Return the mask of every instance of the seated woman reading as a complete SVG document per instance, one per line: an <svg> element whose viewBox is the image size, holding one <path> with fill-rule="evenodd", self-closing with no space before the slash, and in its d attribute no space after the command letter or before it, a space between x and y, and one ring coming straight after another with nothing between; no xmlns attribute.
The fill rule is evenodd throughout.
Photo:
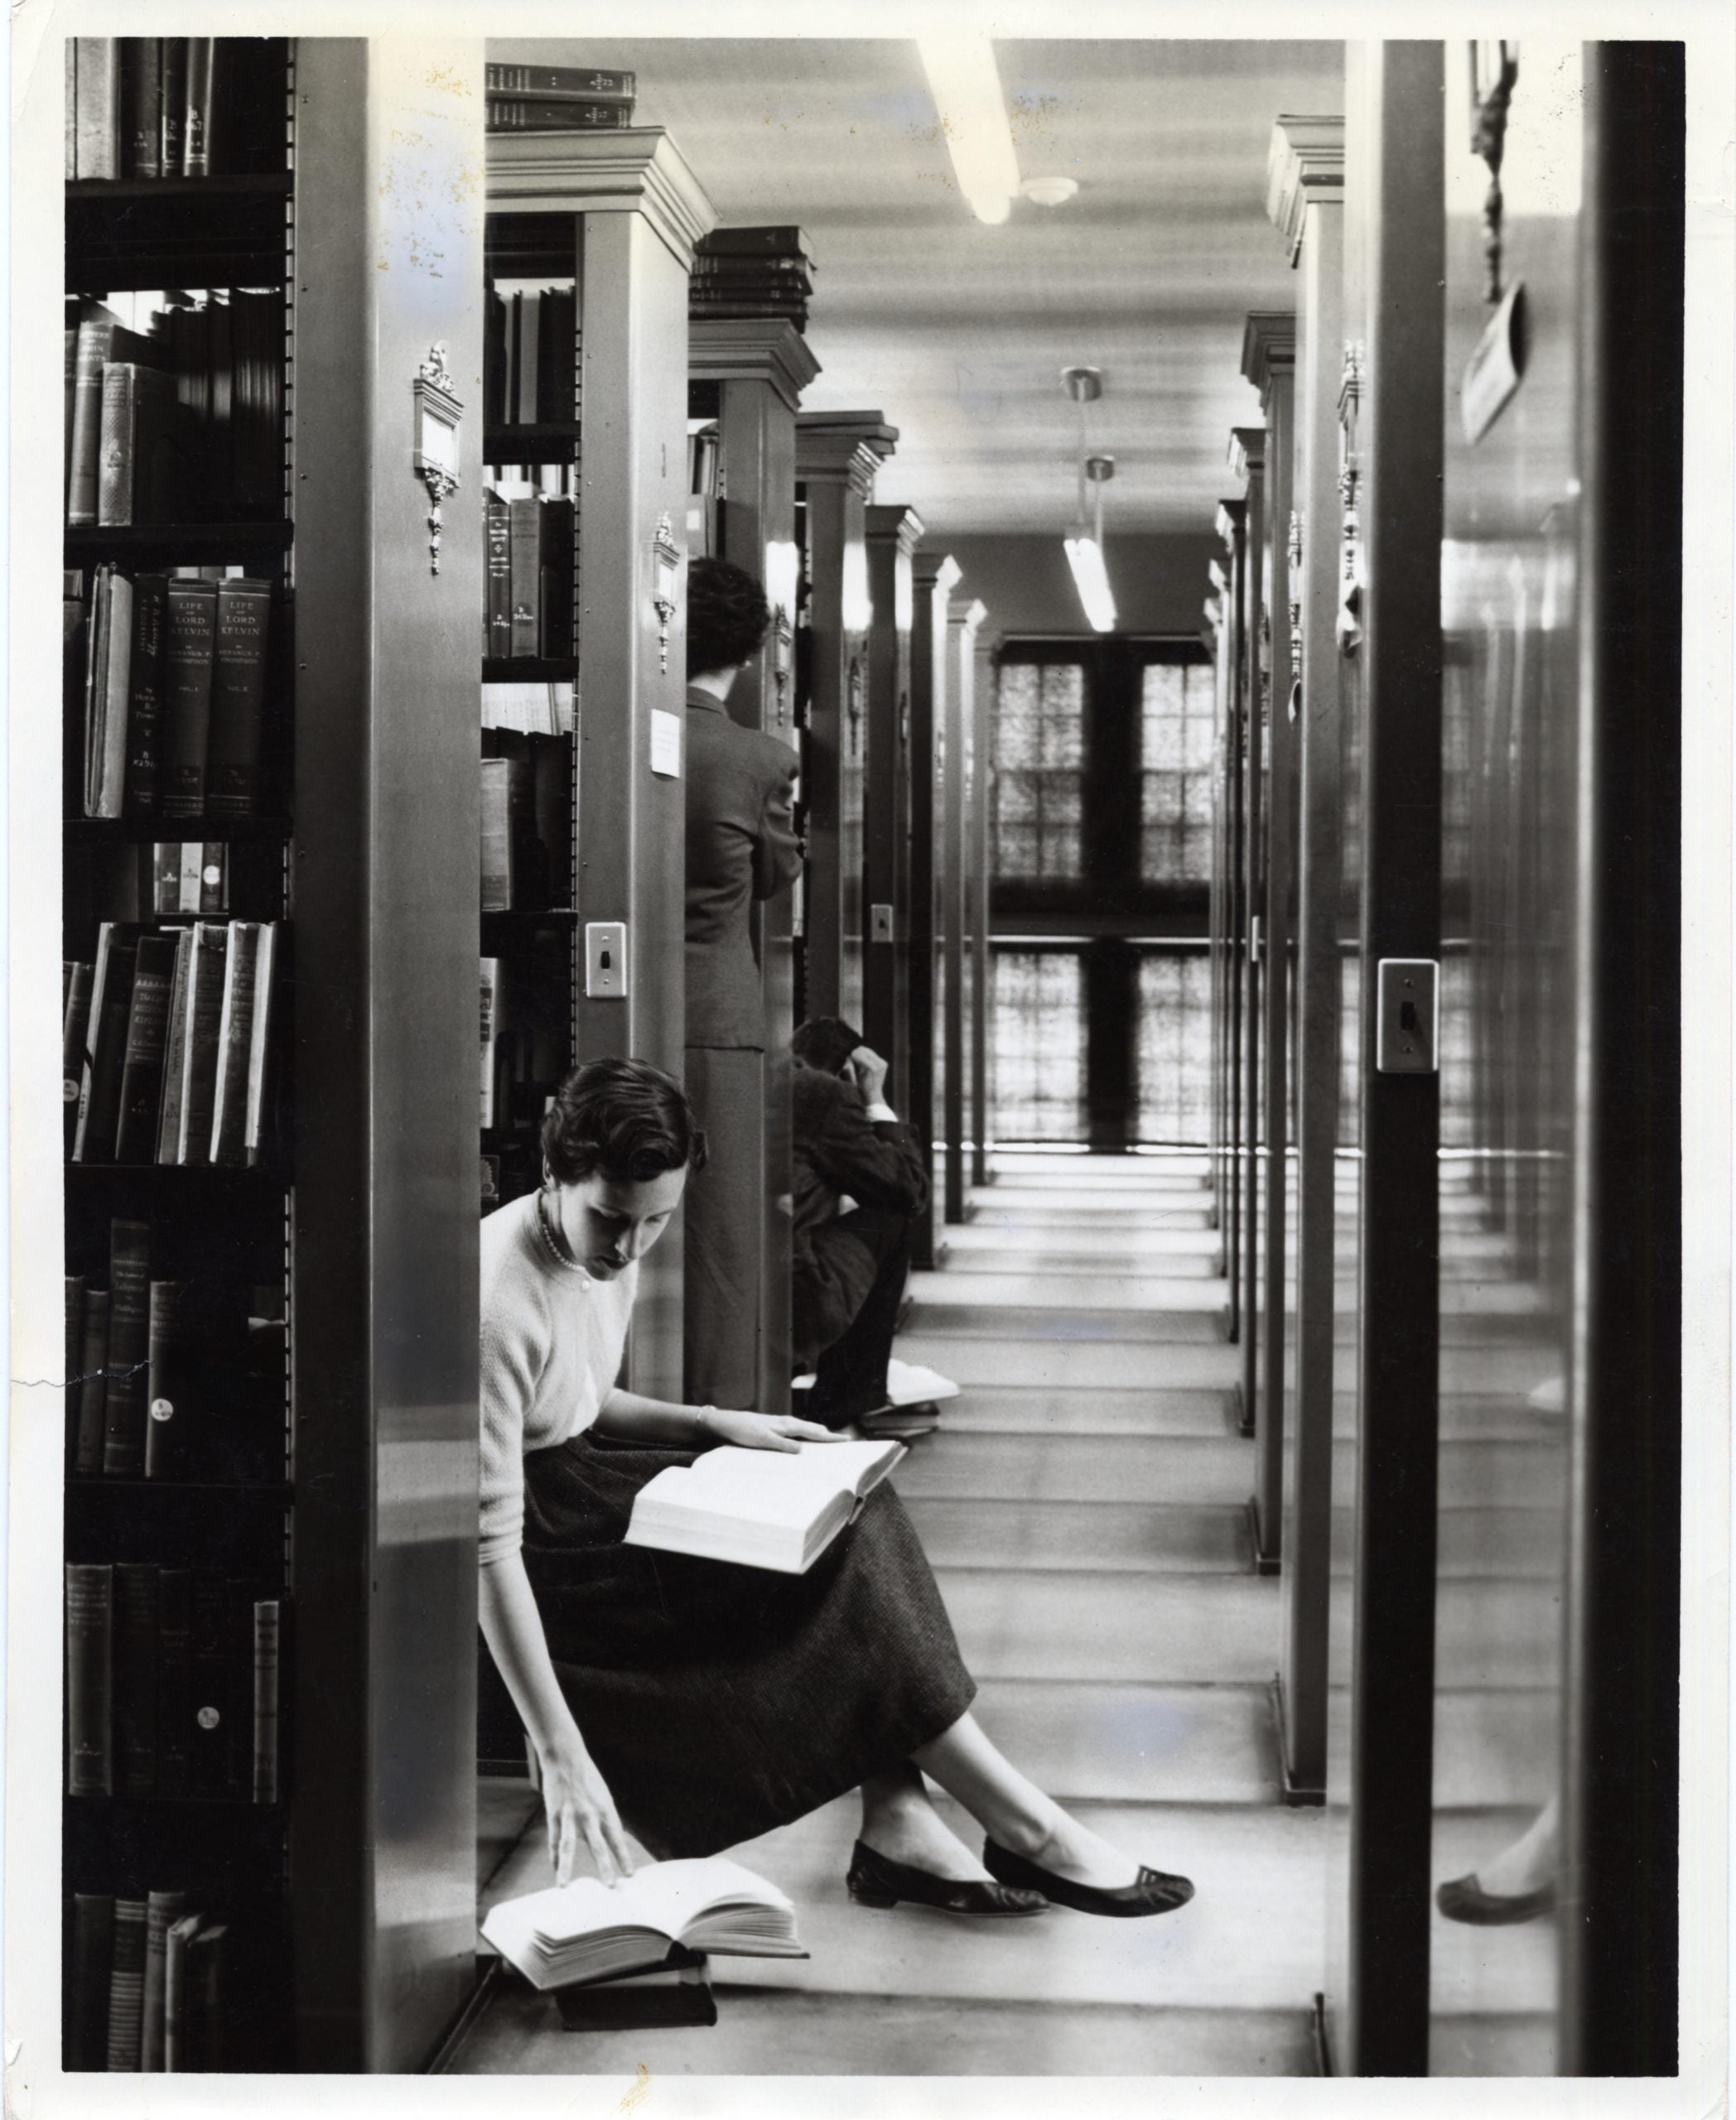
<svg viewBox="0 0 1736 2120"><path fill-rule="evenodd" d="M830 1431L804 1420L658 1402L615 1386L641 1258L665 1228L705 1145L679 1085L645 1062L609 1058L581 1067L562 1084L545 1122L543 1188L502 1207L482 1223L480 1611L484 1635L535 1747L557 1881L571 1877L581 1839L606 1882L632 1870L628 1831L658 1858L716 1853L860 1788L862 1824L846 1882L853 1898L871 1906L909 1901L972 1915L1036 1914L1049 1901L1108 1916L1160 1915L1191 1897L1189 1881L1139 1866L1063 1811L1001 1756L968 1712L974 1694L923 1552L895 1494L885 1484L808 1573L792 1577L622 1544L634 1495L658 1472L720 1443L780 1452L831 1441ZM986 1829L981 1862L952 1834L926 1798L926 1772Z"/></svg>

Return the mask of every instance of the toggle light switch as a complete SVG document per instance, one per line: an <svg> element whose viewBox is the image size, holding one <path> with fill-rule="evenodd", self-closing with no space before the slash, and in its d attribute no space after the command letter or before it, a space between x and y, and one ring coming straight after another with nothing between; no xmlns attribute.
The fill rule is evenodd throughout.
<svg viewBox="0 0 1736 2120"><path fill-rule="evenodd" d="M1439 965L1431 960L1379 960L1377 966L1377 1070L1380 1072L1425 1074L1437 1072L1439 1037Z"/></svg>
<svg viewBox="0 0 1736 2120"><path fill-rule="evenodd" d="M894 939L894 909L890 903L871 903L870 909L870 942L891 942Z"/></svg>
<svg viewBox="0 0 1736 2120"><path fill-rule="evenodd" d="M624 923L587 923L586 928L586 995L588 999L624 1000L628 993L627 929Z"/></svg>

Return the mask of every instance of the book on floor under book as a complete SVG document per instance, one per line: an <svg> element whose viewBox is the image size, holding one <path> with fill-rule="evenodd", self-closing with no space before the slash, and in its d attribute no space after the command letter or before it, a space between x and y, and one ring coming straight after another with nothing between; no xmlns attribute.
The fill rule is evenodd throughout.
<svg viewBox="0 0 1736 2120"><path fill-rule="evenodd" d="M498 1904L483 1922L482 1936L538 1988L544 1991L667 1967L673 1945L711 1954L794 1958L808 1955L797 1938L793 1906L780 1889L724 1857L650 1863L612 1889L591 1877Z"/></svg>
<svg viewBox="0 0 1736 2120"><path fill-rule="evenodd" d="M669 1467L653 1477L636 1496L624 1543L793 1573L804 1573L859 1511L867 1496L906 1454L903 1443L890 1440L804 1443L793 1453L726 1446L702 1453L690 1467Z"/></svg>
<svg viewBox="0 0 1736 2120"><path fill-rule="evenodd" d="M563 2029L576 2032L596 2032L666 2026L709 2026L717 2023L718 2014L706 1955L676 1944L662 1965L641 1972L562 1987L554 1992Z"/></svg>

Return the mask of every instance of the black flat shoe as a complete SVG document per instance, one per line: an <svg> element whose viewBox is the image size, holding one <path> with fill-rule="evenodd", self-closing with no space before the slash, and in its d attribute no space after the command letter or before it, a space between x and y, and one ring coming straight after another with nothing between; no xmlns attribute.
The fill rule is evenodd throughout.
<svg viewBox="0 0 1736 2120"><path fill-rule="evenodd" d="M1040 1893L990 1882L948 1879L883 1857L858 1840L855 1845L846 1883L851 1900L867 1907L887 1909L903 1901L962 1915L1007 1918L1034 1915L1046 1911L1047 1901Z"/></svg>
<svg viewBox="0 0 1736 2120"><path fill-rule="evenodd" d="M1472 1925L1496 1926L1526 1923L1554 1910L1556 1889L1551 1882L1527 1894L1496 1895L1485 1891L1474 1872L1443 1883L1437 1890L1435 1898L1439 1910L1448 1919Z"/></svg>
<svg viewBox="0 0 1736 2120"><path fill-rule="evenodd" d="M984 1865L1003 1884L1038 1892L1051 1902L1089 1914L1117 1918L1136 1918L1174 1911L1192 1899L1194 1888L1190 1880L1140 1866L1136 1882L1116 1889L1094 1887L1067 1879L999 1845L991 1838L985 1841Z"/></svg>

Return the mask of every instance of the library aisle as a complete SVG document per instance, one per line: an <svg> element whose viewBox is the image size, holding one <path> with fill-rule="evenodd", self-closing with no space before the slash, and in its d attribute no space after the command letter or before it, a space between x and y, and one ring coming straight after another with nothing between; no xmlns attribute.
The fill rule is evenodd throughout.
<svg viewBox="0 0 1736 2120"><path fill-rule="evenodd" d="M717 2026L602 2035L563 2032L554 2003L505 1978L446 2065L456 2074L586 2074L646 2067L663 2074L1304 2074L1314 2072L1310 2008L1322 1983L1321 1812L1283 1806L1269 1696L1279 1618L1277 1582L1253 1573L1246 1520L1254 1447L1234 1431L1229 1407L1238 1355L1222 1337L1226 1291L1203 1155L1106 1159L1004 1154L946 1237L942 1270L914 1277L914 1309L899 1352L957 1378L964 1389L898 1475L980 1687L979 1719L1013 1759L1131 1853L1195 1879L1194 1902L1164 1920L1106 1923L1056 1908L1033 1923L974 1924L913 1908L874 1913L848 1902L842 1882L857 1817L853 1797L735 1852L793 1898L809 1961L715 1960ZM499 1788L483 1906L547 1881L540 1820L502 1857L525 1805L520 1789Z"/></svg>

